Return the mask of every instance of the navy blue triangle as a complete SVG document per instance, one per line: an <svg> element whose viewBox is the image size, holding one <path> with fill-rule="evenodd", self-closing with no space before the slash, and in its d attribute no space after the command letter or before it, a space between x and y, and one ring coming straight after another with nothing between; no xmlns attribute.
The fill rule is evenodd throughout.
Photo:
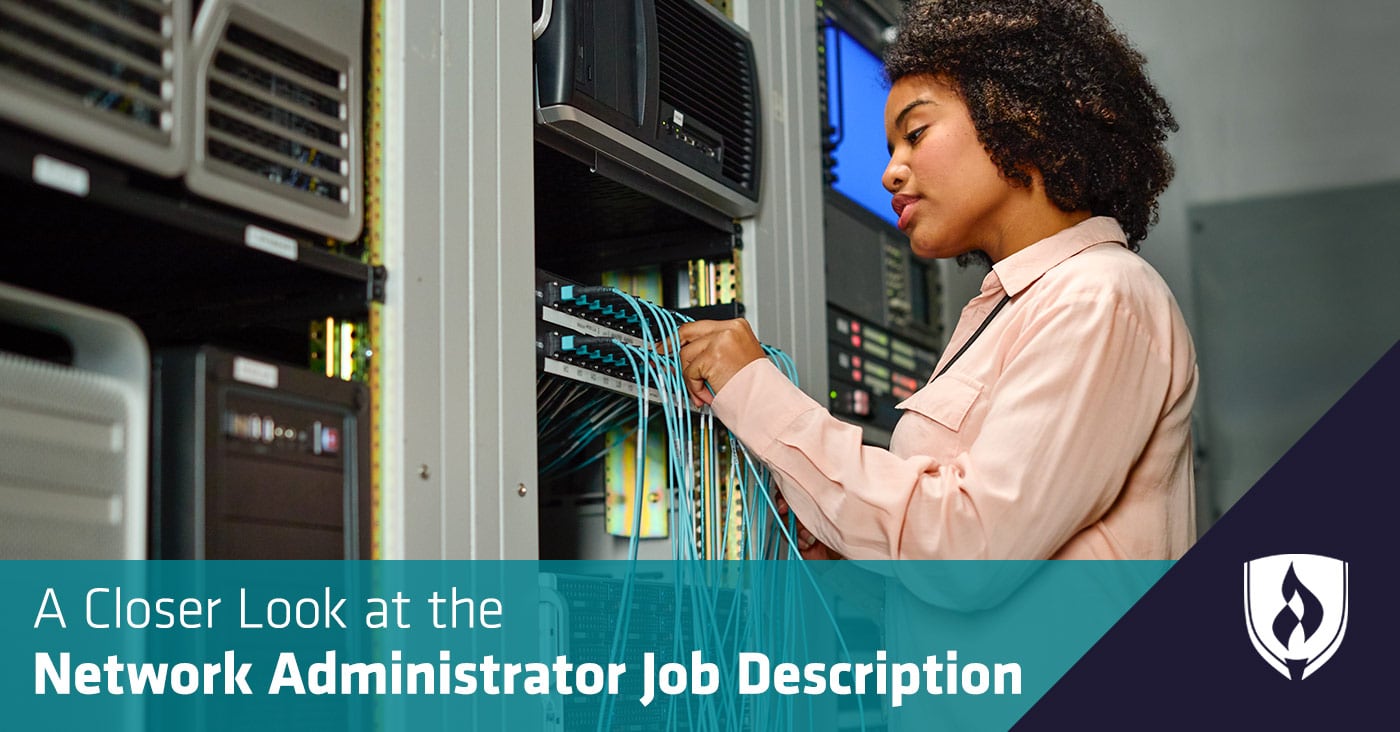
<svg viewBox="0 0 1400 732"><path fill-rule="evenodd" d="M1400 592L1400 363L1400 345L1394 346L1023 718L1014 729L1221 729L1316 730L1400 727L1396 665L1400 660ZM1263 660L1253 647L1244 622L1242 564L1273 554L1318 554L1350 562L1349 613L1344 639L1333 657L1304 680L1290 681Z"/></svg>

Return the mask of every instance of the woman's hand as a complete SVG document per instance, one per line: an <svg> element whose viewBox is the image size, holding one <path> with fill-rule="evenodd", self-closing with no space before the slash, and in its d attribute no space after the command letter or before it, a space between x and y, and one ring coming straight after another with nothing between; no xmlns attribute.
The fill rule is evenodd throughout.
<svg viewBox="0 0 1400 732"><path fill-rule="evenodd" d="M800 520L795 521L797 534L796 541L800 555L807 560L833 560L843 558L839 554L821 542L804 527ZM780 516L786 519L789 509L788 505L780 494L776 498L776 506Z"/></svg>
<svg viewBox="0 0 1400 732"><path fill-rule="evenodd" d="M684 324L679 329L680 359L687 387L697 405L710 404L714 397L737 372L752 361L765 358L766 354L746 320L736 319L721 321L698 321Z"/></svg>

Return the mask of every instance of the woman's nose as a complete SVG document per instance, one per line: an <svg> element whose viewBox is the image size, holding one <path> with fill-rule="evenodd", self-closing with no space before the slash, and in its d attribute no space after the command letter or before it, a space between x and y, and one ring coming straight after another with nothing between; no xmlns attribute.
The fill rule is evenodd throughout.
<svg viewBox="0 0 1400 732"><path fill-rule="evenodd" d="M903 162L896 157L892 157L885 170L882 177L882 183L885 189L891 193L896 193L901 189L908 178L908 168Z"/></svg>

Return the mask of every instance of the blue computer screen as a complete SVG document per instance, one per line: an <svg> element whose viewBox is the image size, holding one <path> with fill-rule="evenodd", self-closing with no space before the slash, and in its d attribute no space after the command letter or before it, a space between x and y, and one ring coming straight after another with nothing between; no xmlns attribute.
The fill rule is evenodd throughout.
<svg viewBox="0 0 1400 732"><path fill-rule="evenodd" d="M837 144L833 152L836 178L833 188L895 226L897 219L890 205L890 194L882 187L881 178L889 159L888 146L884 130L883 115L887 90L880 59L843 30L828 23L826 30L828 105L831 126L836 130Z"/></svg>

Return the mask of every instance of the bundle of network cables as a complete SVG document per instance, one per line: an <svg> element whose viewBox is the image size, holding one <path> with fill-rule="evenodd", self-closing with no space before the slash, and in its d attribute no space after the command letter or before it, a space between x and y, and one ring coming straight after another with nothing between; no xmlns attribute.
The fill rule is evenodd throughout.
<svg viewBox="0 0 1400 732"><path fill-rule="evenodd" d="M794 518L777 514L769 470L716 421L709 407L693 407L680 366L677 329L690 318L612 288L559 285L551 299L575 311L606 313L631 337L552 334L547 351L555 356L603 368L635 384L635 392L627 397L574 383L540 382L542 478L601 459L613 446L597 450L586 438L625 427L636 439L633 500L646 494L648 439L664 438L666 496L672 523L670 547L674 566L673 640L677 659L696 649L709 658L733 657L735 649L765 648L780 652L804 652L808 634L796 619L807 616L786 605L803 594L798 584L816 584L804 565L784 571L756 571L753 564L707 561L721 559L770 560L797 559ZM659 721L669 729L790 729L796 714L792 697L715 695L669 698ZM628 647L637 578L631 571L624 577L610 655L613 662L632 657L641 650ZM629 728L617 718L616 700L605 698L596 721L598 730ZM637 561L643 510L633 507L628 559ZM795 363L779 349L763 346L770 359L796 383ZM736 689L736 679L726 678L723 685ZM770 586L751 587L756 577ZM836 630L830 607L824 614ZM659 421L665 430L647 429ZM727 663L724 674L736 673ZM725 591L738 585L746 591Z"/></svg>

